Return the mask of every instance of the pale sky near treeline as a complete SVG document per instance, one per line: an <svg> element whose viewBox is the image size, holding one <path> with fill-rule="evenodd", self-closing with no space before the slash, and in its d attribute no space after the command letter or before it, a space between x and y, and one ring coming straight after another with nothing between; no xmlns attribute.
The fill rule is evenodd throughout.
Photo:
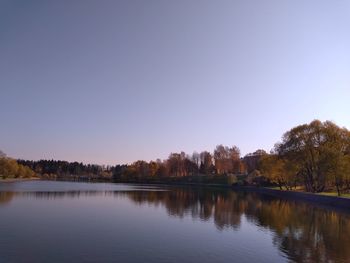
<svg viewBox="0 0 350 263"><path fill-rule="evenodd" d="M205 0L147 1L140 0L110 1L26 1L0 0L0 149L15 158L34 159L55 159L103 164L129 163L135 160L165 159L170 152L213 150L217 144L238 145L243 155L260 148L269 151L287 130L296 125L310 122L314 119L331 120L340 126L350 127L350 1L294 0L262 0L220 1Z"/></svg>

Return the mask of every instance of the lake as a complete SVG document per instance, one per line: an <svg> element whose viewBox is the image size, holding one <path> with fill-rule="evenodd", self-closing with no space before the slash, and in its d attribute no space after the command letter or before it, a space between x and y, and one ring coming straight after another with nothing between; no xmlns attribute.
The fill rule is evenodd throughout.
<svg viewBox="0 0 350 263"><path fill-rule="evenodd" d="M350 262L350 218L349 213L322 208L305 203L288 201L256 193L237 192L226 189L130 185L124 184L39 181L27 181L12 183L0 183L0 262L166 262L268 262Z"/></svg>

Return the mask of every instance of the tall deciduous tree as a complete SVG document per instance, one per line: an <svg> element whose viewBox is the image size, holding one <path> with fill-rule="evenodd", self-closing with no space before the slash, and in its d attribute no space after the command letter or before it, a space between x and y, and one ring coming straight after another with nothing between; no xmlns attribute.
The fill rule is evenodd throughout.
<svg viewBox="0 0 350 263"><path fill-rule="evenodd" d="M306 190L312 192L320 192L325 190L328 181L333 178L336 185L340 186L343 180L341 178L347 168L346 164L350 153L350 133L346 128L341 128L329 121L323 122L316 120L308 124L301 125L292 129L284 134L282 142L276 145L275 149L281 158L293 163L299 168L298 174L302 176Z"/></svg>
<svg viewBox="0 0 350 263"><path fill-rule="evenodd" d="M220 145L218 145L214 151L215 168L216 168L218 174L236 173L240 172L240 151L238 147L234 146L230 148L226 146Z"/></svg>
<svg viewBox="0 0 350 263"><path fill-rule="evenodd" d="M210 174L214 171L213 158L210 152L206 151L204 151L200 153L200 163L201 161L200 168L200 172L204 174Z"/></svg>

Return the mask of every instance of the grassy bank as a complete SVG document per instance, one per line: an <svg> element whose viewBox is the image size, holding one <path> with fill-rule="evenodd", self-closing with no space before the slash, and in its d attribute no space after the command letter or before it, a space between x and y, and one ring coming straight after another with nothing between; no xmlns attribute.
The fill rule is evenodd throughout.
<svg viewBox="0 0 350 263"><path fill-rule="evenodd" d="M284 192L294 192L305 193L318 195L334 197L350 198L350 194L348 193L343 193L339 196L337 192L326 192L312 193L304 191L303 187L297 187L297 188L292 190L288 190L282 189L282 190L278 187L274 186L276 187L268 187L268 189L276 190Z"/></svg>
<svg viewBox="0 0 350 263"><path fill-rule="evenodd" d="M279 190L266 187L243 186L245 187L233 187L234 190L238 191L253 192L265 195L269 195L273 197L284 199L294 202L305 202L323 208L335 210L350 213L350 199L333 195L325 195L306 192L296 191Z"/></svg>
<svg viewBox="0 0 350 263"><path fill-rule="evenodd" d="M339 197L337 192L320 192L322 193L317 193L318 195L331 196L337 197L350 198L350 194L349 193L341 194Z"/></svg>

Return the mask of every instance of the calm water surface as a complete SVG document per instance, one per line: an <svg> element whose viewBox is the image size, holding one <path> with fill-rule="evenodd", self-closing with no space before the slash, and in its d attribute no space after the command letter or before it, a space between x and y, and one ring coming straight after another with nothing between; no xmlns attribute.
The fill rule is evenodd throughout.
<svg viewBox="0 0 350 263"><path fill-rule="evenodd" d="M348 213L341 213L316 207L306 204L282 200L259 194L198 188L153 187L118 184L32 181L0 184L0 262L197 262L337 262L350 262L350 218Z"/></svg>

